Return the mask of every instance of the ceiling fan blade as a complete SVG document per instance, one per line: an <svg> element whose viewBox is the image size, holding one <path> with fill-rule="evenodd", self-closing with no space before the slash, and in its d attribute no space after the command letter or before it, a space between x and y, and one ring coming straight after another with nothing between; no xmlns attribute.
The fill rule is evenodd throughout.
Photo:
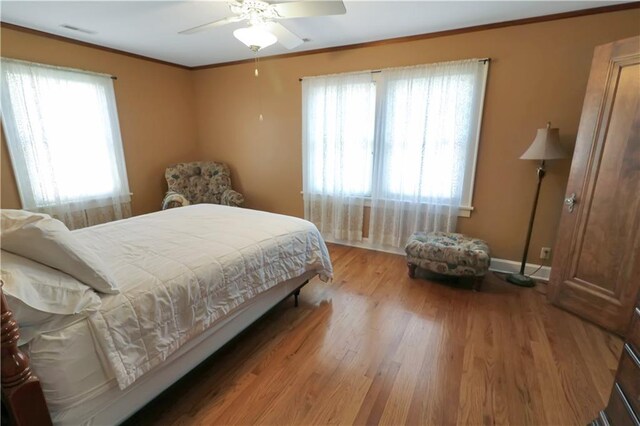
<svg viewBox="0 0 640 426"><path fill-rule="evenodd" d="M293 49L298 46L304 43L304 41L281 24L277 22L268 22L266 25L268 30L277 37L279 43L288 49Z"/></svg>
<svg viewBox="0 0 640 426"><path fill-rule="evenodd" d="M233 16L225 18L215 21L211 22L201 25L185 30L179 32L179 34L192 34L207 30L211 28L228 24L241 21L244 18L237 16Z"/></svg>
<svg viewBox="0 0 640 426"><path fill-rule="evenodd" d="M336 1L333 0L329 1L301 1L272 4L272 7L281 18L292 18L318 16L333 15L339 15L347 13L343 2L339 0Z"/></svg>

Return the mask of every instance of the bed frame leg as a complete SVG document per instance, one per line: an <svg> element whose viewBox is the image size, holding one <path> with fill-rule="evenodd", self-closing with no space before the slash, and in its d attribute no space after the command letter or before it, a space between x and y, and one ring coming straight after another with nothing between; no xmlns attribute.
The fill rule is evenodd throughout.
<svg viewBox="0 0 640 426"><path fill-rule="evenodd" d="M298 298L300 294L300 287L293 292L294 298L294 306L297 307L299 306Z"/></svg>
<svg viewBox="0 0 640 426"><path fill-rule="evenodd" d="M1 317L1 338L0 361L2 401L9 413L12 425L18 426L35 425L51 425L52 423L39 380L30 370L28 357L18 348L19 332L19 327L8 307L7 301L2 291L3 284L0 280Z"/></svg>
<svg viewBox="0 0 640 426"><path fill-rule="evenodd" d="M297 307L299 306L298 297L299 297L301 288L308 284L309 280L307 280L295 290L291 293L294 297L294 306Z"/></svg>

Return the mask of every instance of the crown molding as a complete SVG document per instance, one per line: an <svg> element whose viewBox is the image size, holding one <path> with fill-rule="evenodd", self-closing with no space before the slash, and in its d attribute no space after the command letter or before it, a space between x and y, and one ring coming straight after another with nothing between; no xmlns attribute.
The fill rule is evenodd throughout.
<svg viewBox="0 0 640 426"><path fill-rule="evenodd" d="M0 28L14 30L29 34L86 47L92 48L108 52L122 55L138 59L152 62L160 64L179 68L189 70L194 68L187 66L171 62L161 60L121 50L107 47L66 37L53 34L46 32L25 27L5 22L0 22Z"/></svg>
<svg viewBox="0 0 640 426"><path fill-rule="evenodd" d="M540 16L480 25L408 36L387 39L333 47L261 57L260 60L268 60L290 58L323 53L362 48L380 46L391 44L409 42L434 38L475 32L494 29L538 23L585 16L640 8L640 2L633 2L620 4ZM191 67L192 70L201 70L248 63L253 63L255 59L246 59L221 63Z"/></svg>
<svg viewBox="0 0 640 426"><path fill-rule="evenodd" d="M546 15L467 27L421 34L346 45L261 57L260 60L269 60L289 58L332 52L401 43L462 34L494 29L552 21L571 18L635 9L640 8L640 1L632 2ZM255 59L246 59L192 67L124 51L49 33L42 31L0 21L0 28L13 30L100 50L121 55L187 70L202 70L248 63L252 63Z"/></svg>

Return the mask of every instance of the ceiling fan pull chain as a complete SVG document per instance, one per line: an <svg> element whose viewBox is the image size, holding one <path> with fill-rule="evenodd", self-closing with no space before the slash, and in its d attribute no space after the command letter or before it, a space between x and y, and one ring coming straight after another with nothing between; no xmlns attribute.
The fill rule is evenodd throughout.
<svg viewBox="0 0 640 426"><path fill-rule="evenodd" d="M254 63L255 63L254 74L256 78L256 83L258 98L259 120L261 122L263 121L262 108L262 94L260 82L258 79L259 75L259 61L257 51L255 52Z"/></svg>

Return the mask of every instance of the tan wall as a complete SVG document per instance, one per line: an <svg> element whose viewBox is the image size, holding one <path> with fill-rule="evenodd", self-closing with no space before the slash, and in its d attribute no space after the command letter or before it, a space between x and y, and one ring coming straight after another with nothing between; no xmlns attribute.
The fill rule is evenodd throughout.
<svg viewBox="0 0 640 426"><path fill-rule="evenodd" d="M86 69L118 75L115 87L130 186L134 196L134 215L157 210L165 188L163 172L168 163L198 159L214 159L228 162L233 171L234 185L245 194L249 207L298 216L303 214L301 191L301 97L299 77L304 76L434 62L474 57L492 57L477 167L473 217L459 220L458 230L488 240L496 257L518 260L521 254L535 183L535 163L517 159L533 139L536 130L549 120L560 129L563 143L570 151L574 142L594 46L639 33L640 10L632 10L407 42L288 58L262 60L260 86L256 85L252 64L243 64L196 71L190 71L8 29L1 29L2 56ZM551 164L543 185L529 261L538 262L540 247L553 245L570 162L560 161ZM1 206L7 208L19 208L19 199L4 140L0 151ZM257 121L261 103L264 122Z"/></svg>
<svg viewBox="0 0 640 426"><path fill-rule="evenodd" d="M133 214L140 214L158 210L165 191L164 170L169 163L197 159L196 132L194 94L191 71L79 45L8 29L0 29L2 56L56 65L72 67L116 75L115 90L130 189L133 193ZM5 142L3 136L0 167L1 171L1 207L6 208L20 208L20 202Z"/></svg>
<svg viewBox="0 0 640 426"><path fill-rule="evenodd" d="M264 59L261 63L260 87L256 85L251 63L195 71L196 104L199 143L203 158L225 161L231 165L235 185L245 194L249 207L298 216L303 216L301 166L301 89L298 77L479 57L492 57L489 75L478 160L473 204L475 208L471 218L459 220L459 231L486 239L490 244L496 257L518 260L521 256L536 180L536 162L517 159L532 141L537 128L543 127L548 120L560 128L562 142L570 152L575 141L593 50L596 45L639 34L640 10L630 10L470 33L444 37L288 58ZM553 246L570 165L570 160L551 162L543 184L529 260L537 263L541 246ZM261 101L264 122L257 121Z"/></svg>

